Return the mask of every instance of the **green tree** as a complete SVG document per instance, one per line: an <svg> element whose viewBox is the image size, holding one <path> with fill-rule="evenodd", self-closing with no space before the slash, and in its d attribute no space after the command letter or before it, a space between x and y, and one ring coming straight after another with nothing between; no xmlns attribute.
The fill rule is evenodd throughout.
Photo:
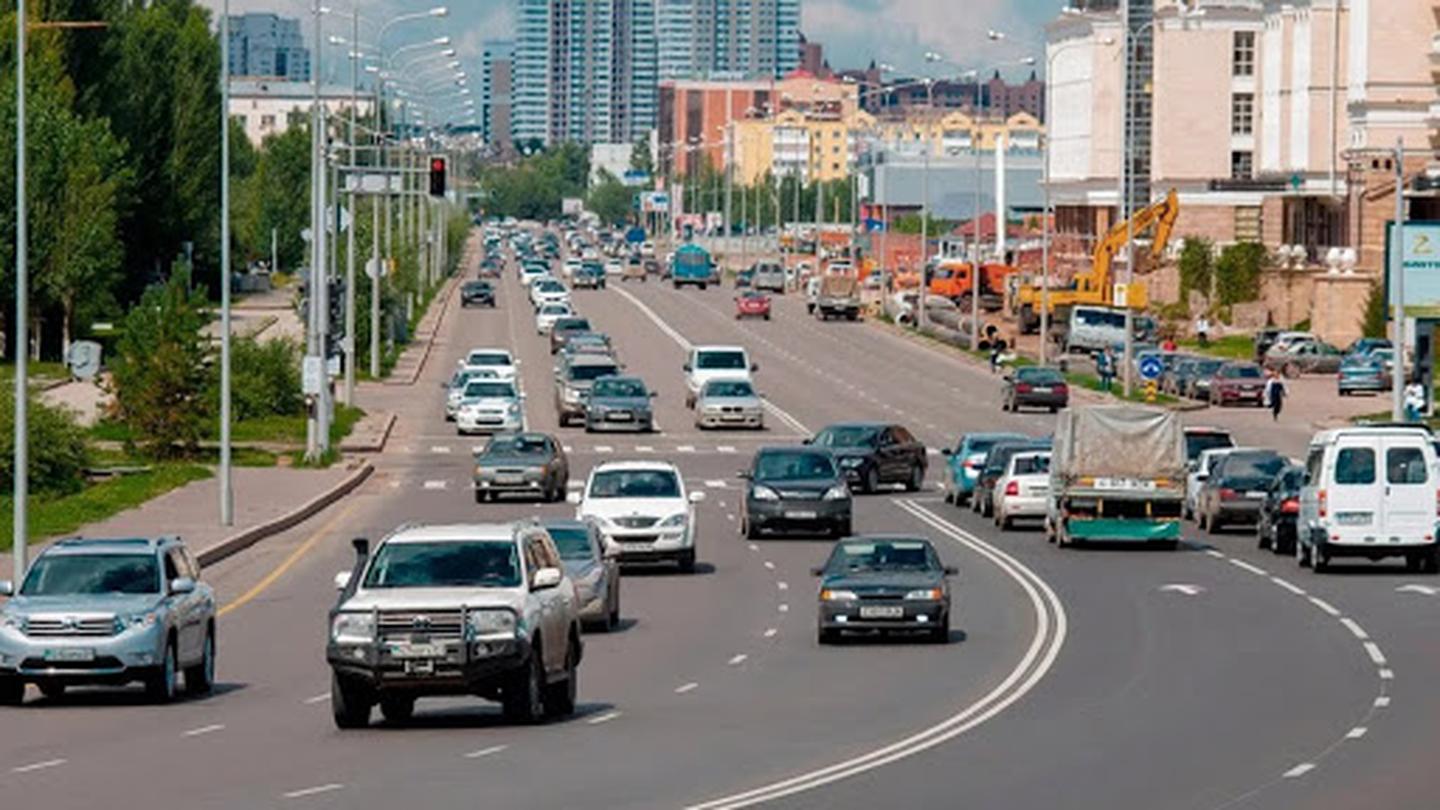
<svg viewBox="0 0 1440 810"><path fill-rule="evenodd" d="M1373 338L1383 338L1387 336L1389 307L1381 280L1377 279L1371 284L1366 301L1362 324L1363 336Z"/></svg>
<svg viewBox="0 0 1440 810"><path fill-rule="evenodd" d="M1261 275L1268 263L1268 253L1263 245L1256 243L1239 243L1224 247L1215 266L1217 298L1222 306L1254 301L1260 296Z"/></svg>
<svg viewBox="0 0 1440 810"><path fill-rule="evenodd" d="M636 140L632 148L629 163L631 169L637 172L642 172L648 175L654 175L653 157L648 138L643 137Z"/></svg>
<svg viewBox="0 0 1440 810"><path fill-rule="evenodd" d="M72 413L60 407L50 405L32 396L27 407L27 434L29 445L29 484L33 493L43 495L67 494L79 490L84 484L84 471L90 459L84 430L78 426ZM14 484L14 397L0 397L0 490L11 492Z"/></svg>
<svg viewBox="0 0 1440 810"><path fill-rule="evenodd" d="M240 253L248 260L269 259L272 230L276 234L278 258L282 268L293 270L305 262L306 247L300 233L310 225L310 137L308 125L298 125L266 138L257 153L253 173L231 187L236 209L235 233Z"/></svg>
<svg viewBox="0 0 1440 810"><path fill-rule="evenodd" d="M1213 242L1203 237L1185 237L1179 260L1179 270L1182 302L1188 301L1189 291L1197 291L1208 297L1210 295L1215 262L1214 257Z"/></svg>
<svg viewBox="0 0 1440 810"><path fill-rule="evenodd" d="M210 319L204 294L191 287L191 269L182 261L176 261L166 282L149 288L126 316L112 369L119 417L139 436L151 455L163 459L190 454L196 449L210 412L205 394L209 345L202 331Z"/></svg>
<svg viewBox="0 0 1440 810"><path fill-rule="evenodd" d="M304 405L300 377L301 353L299 344L286 338L262 342L251 338L239 338L232 342L232 401L233 415L236 420L252 419L275 415L290 415L302 413ZM206 397L218 403L218 366L212 373L213 397Z"/></svg>
<svg viewBox="0 0 1440 810"><path fill-rule="evenodd" d="M602 222L611 225L619 225L624 223L633 211L634 190L621 182L607 171L601 170L600 181L590 189L586 203L587 209L596 214Z"/></svg>

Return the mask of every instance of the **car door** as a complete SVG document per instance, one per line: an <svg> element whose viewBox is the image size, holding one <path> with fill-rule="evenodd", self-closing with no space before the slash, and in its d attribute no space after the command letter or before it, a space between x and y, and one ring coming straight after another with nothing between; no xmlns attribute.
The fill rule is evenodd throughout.
<svg viewBox="0 0 1440 810"><path fill-rule="evenodd" d="M536 600L540 618L540 626L543 638L542 661L548 672L556 672L563 664L563 653L566 630L559 604L561 587L532 591L532 597ZM530 565L530 577L533 582L534 573L544 568L557 567L559 563L546 553L546 545L540 532L531 532L524 539L527 561Z"/></svg>
<svg viewBox="0 0 1440 810"><path fill-rule="evenodd" d="M1431 469L1433 448L1427 446L1426 440L1419 436L1398 435L1385 438L1383 443L1384 459L1384 489L1379 518L1377 543L1412 542L1434 533L1437 502Z"/></svg>
<svg viewBox="0 0 1440 810"><path fill-rule="evenodd" d="M555 461L554 468L554 474L557 480L557 487L568 489L569 481L569 469L568 458L561 444L548 437L546 441L552 449Z"/></svg>
<svg viewBox="0 0 1440 810"><path fill-rule="evenodd" d="M1322 490L1323 503L1321 507L1330 519L1329 534L1341 542L1364 543L1368 537L1378 541L1382 523L1386 488L1379 470L1383 448L1381 441L1375 436L1341 436L1337 440L1328 476L1330 486Z"/></svg>
<svg viewBox="0 0 1440 810"><path fill-rule="evenodd" d="M170 586L177 579L188 576L187 569L176 549L171 548L164 553L165 585L170 607L177 638L177 652L182 663L195 660L198 644L195 626L195 591L185 594L170 594Z"/></svg>
<svg viewBox="0 0 1440 810"><path fill-rule="evenodd" d="M905 464L902 472L908 479L910 468L917 465L923 469L927 466L928 460L925 447L919 440L904 427L896 425L892 428L902 449Z"/></svg>

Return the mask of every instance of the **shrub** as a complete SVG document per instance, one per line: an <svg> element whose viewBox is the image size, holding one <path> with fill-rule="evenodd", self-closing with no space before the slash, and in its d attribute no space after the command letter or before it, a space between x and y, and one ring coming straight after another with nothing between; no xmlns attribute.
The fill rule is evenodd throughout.
<svg viewBox="0 0 1440 810"><path fill-rule="evenodd" d="M29 485L33 493L49 495L68 494L80 490L84 483L84 471L89 461L85 433L68 410L43 403L32 397L28 403L27 418ZM0 492L11 492L14 485L14 398L10 396L0 397Z"/></svg>
<svg viewBox="0 0 1440 810"><path fill-rule="evenodd" d="M290 415L302 412L304 407L300 375L301 352L298 343L288 339L271 340L263 343L250 338L243 338L232 341L231 368L232 417L237 421L275 415ZM218 403L218 367L214 373L217 397L212 401Z"/></svg>
<svg viewBox="0 0 1440 810"><path fill-rule="evenodd" d="M1202 237L1186 237L1179 259L1179 269L1181 293L1181 302L1188 302L1189 291L1197 291L1208 298L1211 292L1212 275L1214 270L1213 245L1211 241Z"/></svg>
<svg viewBox="0 0 1440 810"><path fill-rule="evenodd" d="M1383 284L1378 279L1371 284L1367 299L1363 319L1362 328L1364 337L1377 338L1386 337L1388 326L1388 303L1385 298Z"/></svg>
<svg viewBox="0 0 1440 810"><path fill-rule="evenodd" d="M1269 260L1269 255L1263 245L1256 243L1237 243L1223 249L1215 266L1217 297L1222 305L1249 302L1259 298L1261 275Z"/></svg>

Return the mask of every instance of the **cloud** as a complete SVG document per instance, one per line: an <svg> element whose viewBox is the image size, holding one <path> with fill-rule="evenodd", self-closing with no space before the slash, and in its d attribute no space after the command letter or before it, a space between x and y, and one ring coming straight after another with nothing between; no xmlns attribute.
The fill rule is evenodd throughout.
<svg viewBox="0 0 1440 810"><path fill-rule="evenodd" d="M980 67L1039 53L1043 36L1040 26L1060 0L863 0L804 0L802 30L810 40L823 43L829 60L834 67L860 67L872 60L890 62L903 71L925 72L924 52L937 51L950 63L945 69ZM990 43L985 33L991 28L1007 32L1006 42Z"/></svg>

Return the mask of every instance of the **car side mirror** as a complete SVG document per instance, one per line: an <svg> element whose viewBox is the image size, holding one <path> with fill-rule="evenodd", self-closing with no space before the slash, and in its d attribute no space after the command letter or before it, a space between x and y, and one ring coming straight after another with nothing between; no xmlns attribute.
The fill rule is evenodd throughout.
<svg viewBox="0 0 1440 810"><path fill-rule="evenodd" d="M13 595L14 591L14 586L12 582L8 580L0 580L0 596L8 597Z"/></svg>
<svg viewBox="0 0 1440 810"><path fill-rule="evenodd" d="M172 595L183 595L193 593L196 588L196 583L194 579L187 577L179 577L170 582L169 590Z"/></svg>
<svg viewBox="0 0 1440 810"><path fill-rule="evenodd" d="M736 477L741 480L750 480L752 477L751 472L742 470L742 471L737 472Z"/></svg>
<svg viewBox="0 0 1440 810"><path fill-rule="evenodd" d="M344 591L349 585L352 578L352 572L348 571L342 571L335 574L333 579L334 585L337 591Z"/></svg>
<svg viewBox="0 0 1440 810"><path fill-rule="evenodd" d="M825 568L818 566L810 568L810 572L812 576L822 576Z"/></svg>
<svg viewBox="0 0 1440 810"><path fill-rule="evenodd" d="M688 362L682 365L682 369L687 373L692 371L692 365Z"/></svg>
<svg viewBox="0 0 1440 810"><path fill-rule="evenodd" d="M811 445L814 441L813 437L808 437L802 440L802 445Z"/></svg>
<svg viewBox="0 0 1440 810"><path fill-rule="evenodd" d="M581 502L581 497L579 492L568 492L566 498L567 503L574 505L579 505Z"/></svg>
<svg viewBox="0 0 1440 810"><path fill-rule="evenodd" d="M946 577L957 576L959 573L958 568L954 566L945 566L943 570Z"/></svg>
<svg viewBox="0 0 1440 810"><path fill-rule="evenodd" d="M750 372L758 372L759 368L758 363L751 363L750 368Z"/></svg>
<svg viewBox="0 0 1440 810"><path fill-rule="evenodd" d="M940 451L942 456L949 457L954 456L954 451L948 448L944 448Z"/></svg>
<svg viewBox="0 0 1440 810"><path fill-rule="evenodd" d="M537 591L549 589L557 587L561 582L563 578L563 572L558 568L549 567L536 570L532 576L531 589Z"/></svg>
<svg viewBox="0 0 1440 810"><path fill-rule="evenodd" d="M696 504L703 502L706 498L706 493L702 491L694 491L689 493L688 498L689 503Z"/></svg>
<svg viewBox="0 0 1440 810"><path fill-rule="evenodd" d="M658 398L658 392L654 391L650 391L648 394L648 398L654 399Z"/></svg>

